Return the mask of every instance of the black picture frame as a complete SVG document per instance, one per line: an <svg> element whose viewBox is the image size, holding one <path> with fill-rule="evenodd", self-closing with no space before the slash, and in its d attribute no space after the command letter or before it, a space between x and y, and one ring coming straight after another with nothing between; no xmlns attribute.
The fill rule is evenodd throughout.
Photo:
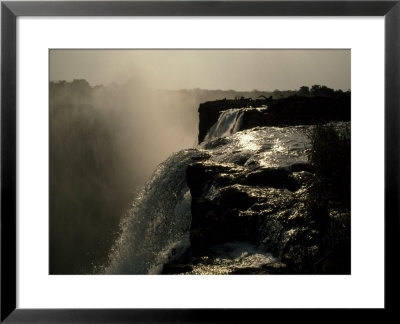
<svg viewBox="0 0 400 324"><path fill-rule="evenodd" d="M100 322L104 323L153 322L168 323L229 322L253 322L258 318L262 320L287 310L257 309L103 309L16 309L16 189L16 133L16 19L20 16L384 16L385 20L385 185L385 306L383 310L378 309L373 313L367 310L368 317L387 315L391 312L395 312L399 301L396 297L399 288L398 269L396 265L396 258L398 254L400 225L399 212L399 163L400 147L399 143L400 111L400 1L286 1L104 1L77 2L53 1L28 2L20 1L2 1L1 6L1 321L8 323L77 323ZM310 311L319 312L315 310L297 310L296 315L310 319ZM335 317L338 310L325 310ZM359 310L346 310L350 312L359 312Z"/></svg>

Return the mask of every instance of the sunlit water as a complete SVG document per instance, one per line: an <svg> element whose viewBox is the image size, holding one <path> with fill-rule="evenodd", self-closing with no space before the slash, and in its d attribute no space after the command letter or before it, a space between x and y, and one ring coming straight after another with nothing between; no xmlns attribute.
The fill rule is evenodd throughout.
<svg viewBox="0 0 400 324"><path fill-rule="evenodd" d="M286 167L296 163L303 163L307 162L307 154L305 154L310 142L306 133L310 128L310 126L295 126L282 128L274 127L258 127L251 129L238 132L229 137L221 138L217 138L201 144L199 147L213 153L211 159L217 162L232 163L240 164L246 166L277 167Z"/></svg>
<svg viewBox="0 0 400 324"><path fill-rule="evenodd" d="M208 159L216 162L227 163L249 168L288 167L294 164L307 162L307 149L310 143L307 134L313 126L275 127L259 127L237 132L240 127L242 110L232 109L221 113L220 118L210 130L204 142L195 149L183 150L172 155L157 167L150 180L137 197L121 223L121 234L109 255L109 263L99 272L111 274L160 274L164 264L185 254L190 246L189 232L191 221L191 195L186 183L186 169L188 165L197 161ZM228 274L234 269L258 267L279 261L270 254L261 251L247 243L231 242L214 248L210 256L204 257L194 265L191 274ZM340 128L347 123L335 123Z"/></svg>
<svg viewBox="0 0 400 324"><path fill-rule="evenodd" d="M222 274L229 274L236 270L252 268L260 268L265 265L277 262L278 260L272 254L263 252L255 246L245 242L230 242L221 245L217 245L210 250L210 255L201 257L199 261L194 264L193 269L190 273L193 274L205 275Z"/></svg>

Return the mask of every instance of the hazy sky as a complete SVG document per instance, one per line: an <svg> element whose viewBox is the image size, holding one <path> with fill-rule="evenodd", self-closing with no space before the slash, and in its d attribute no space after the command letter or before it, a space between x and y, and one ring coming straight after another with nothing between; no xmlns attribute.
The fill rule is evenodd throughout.
<svg viewBox="0 0 400 324"><path fill-rule="evenodd" d="M350 50L50 50L50 80L61 80L86 79L92 85L102 84L107 85L113 82L120 84L128 82L140 83L151 88L162 89L184 89L201 88L205 89L262 90L294 90L303 85L310 86L314 84L325 85L332 88L347 90L351 88L351 57Z"/></svg>

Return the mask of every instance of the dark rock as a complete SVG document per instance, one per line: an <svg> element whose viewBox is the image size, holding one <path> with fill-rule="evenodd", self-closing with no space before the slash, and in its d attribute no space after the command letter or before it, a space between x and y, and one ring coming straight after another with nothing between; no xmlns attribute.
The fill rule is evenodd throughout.
<svg viewBox="0 0 400 324"><path fill-rule="evenodd" d="M297 191L300 186L298 182L291 176L291 172L285 169L273 168L269 168L267 169L261 169L245 174L241 182L246 185L259 186L263 186L283 189L285 188L291 191Z"/></svg>
<svg viewBox="0 0 400 324"><path fill-rule="evenodd" d="M217 122L221 111L234 108L254 108L268 105L268 109L247 109L243 110L242 124L239 130L243 130L253 128L259 126L274 126L281 127L288 126L321 124L334 121L350 121L351 113L351 97L350 93L344 93L333 97L299 97L295 96L273 100L250 100L246 99L240 100L223 100L203 103L199 107L199 130L198 143L202 142L207 134L208 130Z"/></svg>
<svg viewBox="0 0 400 324"><path fill-rule="evenodd" d="M313 221L308 208L307 201L312 183L312 174L305 171L295 172L289 169L277 168L264 168L252 170L237 166L207 161L189 165L187 171L187 181L192 197L192 223L190 231L190 238L193 256L200 256L208 253L214 245L232 241L244 241L259 246L266 252L270 252L279 258L292 269L297 269L309 264L318 256L319 233L317 223ZM299 166L293 169L307 169L305 165ZM272 273L272 269L264 272ZM249 269L248 272L258 272ZM246 270L237 270L241 273Z"/></svg>
<svg viewBox="0 0 400 324"><path fill-rule="evenodd" d="M245 210L251 207L257 201L256 197L249 195L249 192L245 189L244 189L239 186L229 186L220 190L218 201L217 199L218 204L224 207L234 209Z"/></svg>
<svg viewBox="0 0 400 324"><path fill-rule="evenodd" d="M312 167L309 163L297 163L290 166L290 171L294 172L298 172L303 171L312 172L314 171Z"/></svg>
<svg viewBox="0 0 400 324"><path fill-rule="evenodd" d="M165 264L161 273L164 274L180 274L189 272L193 270L193 268L191 265L185 264Z"/></svg>
<svg viewBox="0 0 400 324"><path fill-rule="evenodd" d="M196 197L201 196L204 192L208 191L214 179L217 175L226 174L231 174L236 173L240 170L229 165L218 164L211 162L207 161L205 162L192 164L188 166L186 174L186 178L188 186L191 190L192 197L194 196Z"/></svg>

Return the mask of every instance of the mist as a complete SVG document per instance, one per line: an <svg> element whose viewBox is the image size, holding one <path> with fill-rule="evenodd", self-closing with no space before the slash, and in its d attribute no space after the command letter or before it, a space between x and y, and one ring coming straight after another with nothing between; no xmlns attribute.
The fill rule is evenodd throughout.
<svg viewBox="0 0 400 324"><path fill-rule="evenodd" d="M85 79L92 85L100 84L107 85L113 82L124 84L132 81L141 83L153 89L168 89L172 90L201 88L246 91L257 89L267 91L272 91L276 89L296 89L304 85L323 84L333 89L347 90L351 88L350 71L350 63L351 57L350 50L284 50L280 49L270 50L230 50L160 50L50 50L50 81L62 80Z"/></svg>
<svg viewBox="0 0 400 324"><path fill-rule="evenodd" d="M278 97L287 96L304 85L323 84L335 89L350 89L350 50L311 50L305 51L275 50L96 50L50 50L50 274L94 273L96 268L107 262L108 255L113 243L120 233L119 223L140 189L150 177L156 166L173 153L196 145L198 134L198 108L200 103L223 98L232 99L239 96L256 98L260 95Z"/></svg>
<svg viewBox="0 0 400 324"><path fill-rule="evenodd" d="M251 95L255 98L261 94L271 95L267 92L210 91L198 89L174 91L152 89L139 80L121 85L113 84L106 86L92 86L84 79L71 81L50 82L50 274L91 273L98 267L107 262L108 253L121 230L119 226L121 219L132 203L135 197L159 164L173 153L188 148L196 146L198 135L198 108L200 103L211 100Z"/></svg>

